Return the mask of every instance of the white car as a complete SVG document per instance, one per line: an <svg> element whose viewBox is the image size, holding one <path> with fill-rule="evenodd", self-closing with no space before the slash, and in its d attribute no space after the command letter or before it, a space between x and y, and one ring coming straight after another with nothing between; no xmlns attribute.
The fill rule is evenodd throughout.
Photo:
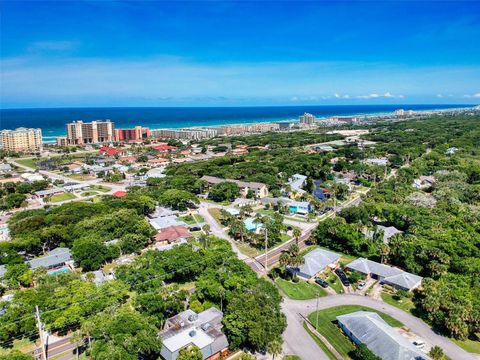
<svg viewBox="0 0 480 360"><path fill-rule="evenodd" d="M423 349L421 348L425 347L425 342L421 340L415 340L414 342L413 340L413 345L420 349Z"/></svg>

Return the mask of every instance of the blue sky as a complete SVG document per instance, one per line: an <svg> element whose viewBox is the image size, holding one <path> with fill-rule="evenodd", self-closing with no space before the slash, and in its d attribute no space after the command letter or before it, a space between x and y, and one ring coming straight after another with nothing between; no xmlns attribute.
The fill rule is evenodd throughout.
<svg viewBox="0 0 480 360"><path fill-rule="evenodd" d="M83 1L3 1L1 5L1 107L114 106L249 105L428 103L480 103L480 2L474 1L354 1L238 2L230 1L187 2L181 1Z"/></svg>

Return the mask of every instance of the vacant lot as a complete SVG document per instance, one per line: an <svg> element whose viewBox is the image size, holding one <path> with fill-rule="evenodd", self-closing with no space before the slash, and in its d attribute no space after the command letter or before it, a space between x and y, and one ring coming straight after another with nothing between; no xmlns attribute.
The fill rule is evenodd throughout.
<svg viewBox="0 0 480 360"><path fill-rule="evenodd" d="M276 281L277 284L289 298L297 300L303 300L326 296L327 292L322 288L320 286L308 283L304 281L300 281L297 283L279 278Z"/></svg>

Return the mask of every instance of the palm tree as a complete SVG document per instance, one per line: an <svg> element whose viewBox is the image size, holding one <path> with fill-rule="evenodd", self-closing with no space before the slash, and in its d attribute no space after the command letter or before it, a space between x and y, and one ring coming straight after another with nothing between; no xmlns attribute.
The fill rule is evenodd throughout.
<svg viewBox="0 0 480 360"><path fill-rule="evenodd" d="M273 355L273 358L274 360L276 355L280 355L282 352L282 343L278 340L274 340L268 344L267 347L268 352Z"/></svg>
<svg viewBox="0 0 480 360"><path fill-rule="evenodd" d="M294 227L293 230L293 235L295 238L295 243L298 247L298 243L299 237L300 237L302 233L300 229L298 227Z"/></svg>
<svg viewBox="0 0 480 360"><path fill-rule="evenodd" d="M282 268L285 269L286 269L287 266L290 265L291 261L291 257L289 253L288 252L283 252L280 256L279 258L279 262Z"/></svg>
<svg viewBox="0 0 480 360"><path fill-rule="evenodd" d="M436 346L433 346L428 354L433 360L442 360L444 357L444 353L442 349L438 346L434 345Z"/></svg>
<svg viewBox="0 0 480 360"><path fill-rule="evenodd" d="M382 242L379 246L379 249L381 257L381 263L383 264L388 257L390 253L390 249L389 245Z"/></svg>

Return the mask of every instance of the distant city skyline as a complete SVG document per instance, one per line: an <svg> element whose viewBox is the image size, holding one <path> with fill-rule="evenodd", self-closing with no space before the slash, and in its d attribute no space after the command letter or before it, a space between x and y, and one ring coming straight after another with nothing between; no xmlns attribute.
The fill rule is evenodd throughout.
<svg viewBox="0 0 480 360"><path fill-rule="evenodd" d="M375 104L480 104L480 3L472 1L378 2L241 2L221 1L199 2L152 2L99 1L27 2L3 1L2 6L1 33L0 106L4 108L118 106L221 106Z"/></svg>

